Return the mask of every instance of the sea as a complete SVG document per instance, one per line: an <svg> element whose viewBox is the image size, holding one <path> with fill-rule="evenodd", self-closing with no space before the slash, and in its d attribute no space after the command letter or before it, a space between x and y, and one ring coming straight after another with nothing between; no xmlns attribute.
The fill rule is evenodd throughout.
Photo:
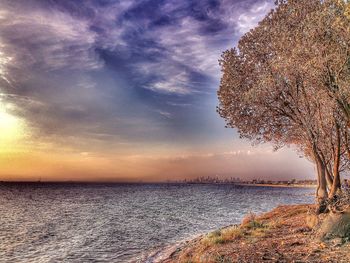
<svg viewBox="0 0 350 263"><path fill-rule="evenodd" d="M281 204L295 204L314 203L314 188L297 188L250 186L240 186L232 184L113 184L13 183L1 183L0 191L0 262L142 262L148 254L180 241L226 226L239 223L246 214L252 212L257 214L266 212Z"/></svg>

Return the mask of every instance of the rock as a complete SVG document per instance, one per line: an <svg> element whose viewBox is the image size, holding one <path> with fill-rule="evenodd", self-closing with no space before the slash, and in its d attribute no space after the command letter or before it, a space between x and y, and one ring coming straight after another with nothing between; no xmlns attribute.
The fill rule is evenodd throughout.
<svg viewBox="0 0 350 263"><path fill-rule="evenodd" d="M343 239L341 238L334 238L331 243L332 243L333 247L338 247L342 245L343 243Z"/></svg>
<svg viewBox="0 0 350 263"><path fill-rule="evenodd" d="M319 217L315 214L308 214L306 217L306 225L311 229L315 228L318 225L319 221Z"/></svg>
<svg viewBox="0 0 350 263"><path fill-rule="evenodd" d="M317 236L322 240L328 240L338 238L346 238L350 237L350 210L348 210L342 213L336 213L330 212L322 221L317 231Z"/></svg>

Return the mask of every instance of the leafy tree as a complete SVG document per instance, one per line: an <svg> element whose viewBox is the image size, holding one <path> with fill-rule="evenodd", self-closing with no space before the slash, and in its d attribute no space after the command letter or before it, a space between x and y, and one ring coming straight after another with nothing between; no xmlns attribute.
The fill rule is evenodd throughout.
<svg viewBox="0 0 350 263"><path fill-rule="evenodd" d="M348 150L350 119L350 88L350 22L347 13L348 4L344 1L328 0L282 0L276 2L276 7L253 29L242 37L237 47L224 52L220 62L223 74L218 95L220 103L218 111L221 116L226 119L227 126L237 129L241 137L247 138L255 142L272 142L277 149L286 145L294 145L305 156L316 164L318 184L316 195L322 211L328 195L332 198L340 189L340 170L346 169L348 160L344 155Z"/></svg>

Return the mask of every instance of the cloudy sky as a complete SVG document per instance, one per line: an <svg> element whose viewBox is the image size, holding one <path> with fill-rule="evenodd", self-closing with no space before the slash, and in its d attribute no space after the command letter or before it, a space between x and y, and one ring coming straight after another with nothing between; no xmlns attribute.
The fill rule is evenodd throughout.
<svg viewBox="0 0 350 263"><path fill-rule="evenodd" d="M273 0L88 0L82 1L48 0L1 0L0 5L0 177L5 180L97 180L150 181L208 176L256 178L312 178L314 172L308 161L301 159L290 149L274 152L269 144L253 148L247 141L240 140L234 130L224 128L224 121L216 114L217 98L216 94L220 78L219 57L223 51L236 45L239 38L256 25L273 6Z"/></svg>

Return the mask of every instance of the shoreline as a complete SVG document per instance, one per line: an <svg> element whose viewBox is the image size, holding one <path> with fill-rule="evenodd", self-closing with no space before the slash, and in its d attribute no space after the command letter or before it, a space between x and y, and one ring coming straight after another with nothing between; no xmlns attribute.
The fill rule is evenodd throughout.
<svg viewBox="0 0 350 263"><path fill-rule="evenodd" d="M140 254L130 259L128 262L137 263L149 263L166 262L172 258L176 253L182 250L187 246L194 243L198 242L211 232L204 232L197 233L190 235L181 239L168 242L162 245L156 246L145 250ZM295 185L279 184L281 185L269 184L243 184L234 184L235 186L242 187L263 187L286 188L307 188L312 189L316 187L313 185L309 185L303 184ZM227 225L216 229L212 229L211 231L221 230L232 227L239 227L240 222L232 222ZM264 214L272 212L268 210ZM277 209L273 208L272 210ZM279 207L280 205L276 206Z"/></svg>
<svg viewBox="0 0 350 263"><path fill-rule="evenodd" d="M33 185L35 186L40 185L38 186L55 185L64 185L64 186L68 185L72 186L81 185L104 185L108 186L119 185L223 185L244 186L269 187L298 188L315 188L317 185L297 184L262 184L231 182L221 182L217 183L213 182L194 182L196 183L190 182L124 182L102 181L43 181L0 181L0 186L19 186L17 185L29 186Z"/></svg>
<svg viewBox="0 0 350 263"><path fill-rule="evenodd" d="M312 185L292 184L289 185L285 184L261 184L243 183L238 183L234 185L243 186L249 186L266 187L273 187L290 188L314 188L318 187L316 185Z"/></svg>
<svg viewBox="0 0 350 263"><path fill-rule="evenodd" d="M211 232L205 232L205 233L193 235L194 236L176 242L172 244L167 245L164 247L156 249L153 249L152 252L148 252L147 255L146 255L141 258L130 261L130 263L158 263L165 262L171 259L175 254L176 253L185 248L186 248L187 245L194 244L201 241L204 237L210 233ZM225 226L212 231L223 230L232 227L239 227L240 224L233 224L231 225Z"/></svg>
<svg viewBox="0 0 350 263"><path fill-rule="evenodd" d="M129 263L155 263L162 262L168 260L178 251L185 248L188 244L196 242L202 239L206 234L207 233L194 235L193 236L162 247L156 248L151 250L144 255L139 258L132 259Z"/></svg>
<svg viewBox="0 0 350 263"><path fill-rule="evenodd" d="M221 228L209 233L198 235L192 238L187 239L154 251L138 261L131 262L158 263L201 262L295 262L350 262L350 243L327 243L316 239L311 228L307 224L307 218L309 211L316 207L311 204L306 204L302 205L280 205L268 212L260 215L247 215L240 225L231 225Z"/></svg>

